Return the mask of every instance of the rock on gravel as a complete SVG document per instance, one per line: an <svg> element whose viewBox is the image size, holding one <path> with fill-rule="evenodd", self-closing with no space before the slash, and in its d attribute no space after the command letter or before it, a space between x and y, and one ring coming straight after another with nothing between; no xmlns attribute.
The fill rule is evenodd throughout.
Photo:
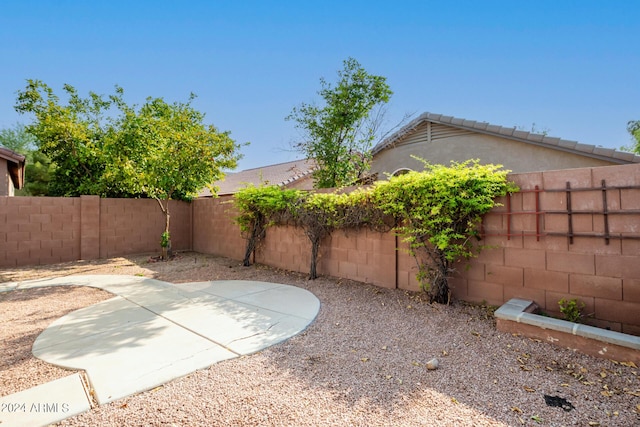
<svg viewBox="0 0 640 427"><path fill-rule="evenodd" d="M426 364L426 368L429 370L434 370L438 369L439 365L439 362L437 358L431 358Z"/></svg>

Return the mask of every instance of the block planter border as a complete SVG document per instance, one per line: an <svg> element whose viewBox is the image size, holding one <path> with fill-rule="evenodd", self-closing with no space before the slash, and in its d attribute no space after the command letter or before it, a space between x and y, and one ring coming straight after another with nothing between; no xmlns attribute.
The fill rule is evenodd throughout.
<svg viewBox="0 0 640 427"><path fill-rule="evenodd" d="M527 337L539 339L591 355L620 362L631 362L640 366L640 337L549 317L536 314L538 307L533 301L514 298L501 306L495 313L498 330L510 333L519 333Z"/></svg>

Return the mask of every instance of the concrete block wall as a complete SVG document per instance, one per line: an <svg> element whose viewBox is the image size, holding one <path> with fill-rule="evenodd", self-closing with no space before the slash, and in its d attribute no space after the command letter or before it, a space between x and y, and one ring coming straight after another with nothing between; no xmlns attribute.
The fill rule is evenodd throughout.
<svg viewBox="0 0 640 427"><path fill-rule="evenodd" d="M197 252L217 255L239 260L243 260L245 248L245 242L240 233L239 227L235 224L233 219L236 213L233 203L233 198L229 196L217 198L205 198L197 199L192 202L193 227L193 250Z"/></svg>
<svg viewBox="0 0 640 427"><path fill-rule="evenodd" d="M637 209L640 202L640 189L611 189L606 191L607 211L625 211L608 215L610 234L625 237L606 240L602 237L574 236L572 240L561 234L570 232L568 215L544 213L539 219L541 236L487 236L481 243L491 247L482 251L479 257L459 265L458 272L452 281L454 297L471 301L484 301L498 306L512 298L532 299L546 312L555 316L561 316L558 302L562 299L576 299L585 303L586 324L640 336L640 214ZM640 164L509 175L521 188L531 190L537 185L545 191L540 192L539 210L543 211L567 211L567 196L565 191L555 192L548 190L566 190L566 182L573 189L593 188L593 190L571 192L571 210L593 213L574 213L572 217L573 233L601 234L605 232L603 209L602 179L610 187L640 186ZM535 215L524 213L535 210L535 193L518 193L511 197L511 210L518 213L511 215L511 233L535 234ZM506 234L509 217L504 206L495 209L484 218L484 230L489 234Z"/></svg>
<svg viewBox="0 0 640 427"><path fill-rule="evenodd" d="M396 278L395 259L395 237L390 233L378 233L365 230L345 232L337 231L320 246L317 268L318 274L344 278L371 283L384 287L395 287ZM241 238L239 227L232 221L237 212L233 206L231 197L198 199L193 202L194 229L193 250L240 260L244 257L246 241ZM256 252L255 261L278 268L304 273L309 273L311 244L301 229L289 226L269 227L265 240Z"/></svg>
<svg viewBox="0 0 640 427"><path fill-rule="evenodd" d="M102 199L97 196L83 196L78 198L33 197L0 197L0 267L46 264L84 259L89 260L137 253L160 252L160 236L164 228L164 216L155 200L141 199ZM192 223L191 207L189 203L170 201L172 246L177 250L191 250Z"/></svg>
<svg viewBox="0 0 640 427"><path fill-rule="evenodd" d="M11 267L20 265L41 264L48 264L76 260L80 258L80 247L81 225L80 219L81 205L80 198L23 197L0 197L0 267Z"/></svg>
<svg viewBox="0 0 640 427"><path fill-rule="evenodd" d="M382 287L392 288L396 287L396 262L395 237L390 233L380 233L365 229L346 231L337 231L321 245L318 263L318 272L321 274L369 283ZM311 245L307 241L300 247L303 251ZM304 272L309 271L309 263L307 263ZM306 253L311 252L307 249Z"/></svg>
<svg viewBox="0 0 640 427"><path fill-rule="evenodd" d="M310 267L310 250L311 246L309 240L300 229L293 227L285 226L283 227L272 227L268 229L266 239L256 252L256 262L292 271L301 272L308 272ZM322 267L320 263L317 267L318 274L329 274L327 269ZM243 256L246 242L242 240Z"/></svg>
<svg viewBox="0 0 640 427"><path fill-rule="evenodd" d="M159 251L161 235L165 228L165 217L160 208L158 202L152 199L98 199L100 204L99 227L99 258L107 258L125 255ZM177 201L169 201L170 229L173 250L187 250L191 249L192 224L191 207L189 203Z"/></svg>

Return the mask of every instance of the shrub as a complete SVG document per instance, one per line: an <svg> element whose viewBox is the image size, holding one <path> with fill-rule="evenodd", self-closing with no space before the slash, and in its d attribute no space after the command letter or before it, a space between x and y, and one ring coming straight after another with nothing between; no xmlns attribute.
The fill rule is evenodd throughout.
<svg viewBox="0 0 640 427"><path fill-rule="evenodd" d="M449 167L441 165L432 165L424 161L425 172L410 172L376 184L374 191L374 201L385 213L393 216L398 224L396 231L408 243L410 252L416 259L419 271L418 278L424 290L428 292L430 299L441 303L448 302L450 297L447 278L454 272L452 265L457 259L472 257L477 246L472 244L472 238L478 236L477 226L481 221L482 216L496 205L495 199L518 189L512 184L506 181L507 170L500 170L501 165L480 165L477 159L459 163L453 161Z"/></svg>
<svg viewBox="0 0 640 427"><path fill-rule="evenodd" d="M576 299L567 300L563 298L558 302L561 313L562 313L567 321L576 323L580 323L583 317L582 311L585 306L584 302L580 301Z"/></svg>
<svg viewBox="0 0 640 427"><path fill-rule="evenodd" d="M453 271L452 264L460 258L470 258L479 247L471 242L478 234L477 227L483 215L496 205L496 198L517 190L516 186L506 181L507 171L496 165L480 165L476 159L460 163L452 162L450 167L425 163L425 172L410 172L350 193L306 193L296 190L283 190L276 186L248 187L236 194L235 202L240 214L236 219L247 242L244 264L249 266L249 259L259 242L264 238L267 226L274 224L293 224L303 229L311 244L312 254L309 278L316 279L316 263L320 242L337 229L345 230L366 227L379 231L395 230L409 245L409 249L418 264L418 279L432 301L444 303L449 301L448 279Z"/></svg>
<svg viewBox="0 0 640 427"><path fill-rule="evenodd" d="M250 266L250 258L264 238L268 226L285 223L290 220L295 211L294 206L302 197L303 193L298 190L282 189L274 185L257 187L250 184L235 194L234 202L240 214L234 219L240 227L241 232L247 241L243 265Z"/></svg>

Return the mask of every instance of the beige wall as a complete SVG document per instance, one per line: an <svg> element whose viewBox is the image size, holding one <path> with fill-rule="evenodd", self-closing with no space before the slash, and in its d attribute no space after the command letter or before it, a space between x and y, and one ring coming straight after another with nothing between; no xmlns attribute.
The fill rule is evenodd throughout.
<svg viewBox="0 0 640 427"><path fill-rule="evenodd" d="M11 179L9 175L8 167L8 163L6 159L0 157L0 196L14 196L14 187Z"/></svg>
<svg viewBox="0 0 640 427"><path fill-rule="evenodd" d="M413 159L411 155L420 157L432 163L448 165L452 159L459 162L471 159L479 159L483 163L502 164L507 169L516 173L537 171L613 165L613 163L562 151L549 149L531 144L479 133L472 133L468 132L443 138L428 140L425 126L420 126L414 135L408 136L397 144L394 148L388 148L378 153L373 159L372 172L377 173L380 179L385 179L385 172L392 173L399 169L404 168L421 171L423 167L421 163Z"/></svg>

